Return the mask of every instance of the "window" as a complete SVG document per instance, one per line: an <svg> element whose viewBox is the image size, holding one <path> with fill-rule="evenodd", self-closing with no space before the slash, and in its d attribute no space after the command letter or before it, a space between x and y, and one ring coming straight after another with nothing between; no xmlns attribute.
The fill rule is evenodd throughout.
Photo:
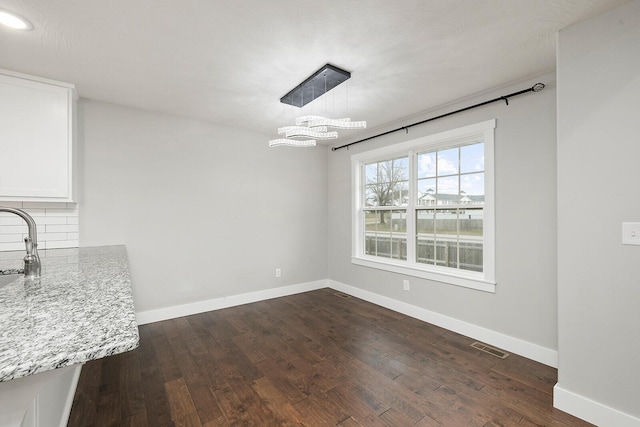
<svg viewBox="0 0 640 427"><path fill-rule="evenodd" d="M495 290L494 271L493 133L495 120L481 123L352 156L353 174L353 263L491 292Z"/></svg>
<svg viewBox="0 0 640 427"><path fill-rule="evenodd" d="M365 164L364 169L364 224L365 254L381 257L406 260L407 250L406 225L406 208L400 208L408 205L409 193L408 157L403 157Z"/></svg>

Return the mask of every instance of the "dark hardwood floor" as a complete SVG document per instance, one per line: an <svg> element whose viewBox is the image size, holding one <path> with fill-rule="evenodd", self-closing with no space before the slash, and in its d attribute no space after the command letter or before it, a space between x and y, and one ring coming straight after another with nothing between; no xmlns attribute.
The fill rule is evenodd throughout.
<svg viewBox="0 0 640 427"><path fill-rule="evenodd" d="M230 425L279 426L297 425L314 426L334 425L345 426L583 426L588 424L552 407L552 388L556 381L557 370L513 354L503 360L470 347L474 340L354 298L342 298L329 289L316 291L140 326L141 346L133 351L88 363L83 367L68 426L207 426Z"/></svg>

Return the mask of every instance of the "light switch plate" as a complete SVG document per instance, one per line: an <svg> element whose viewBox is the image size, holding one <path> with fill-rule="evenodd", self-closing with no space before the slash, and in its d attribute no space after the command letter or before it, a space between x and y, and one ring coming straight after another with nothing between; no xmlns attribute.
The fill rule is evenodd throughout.
<svg viewBox="0 0 640 427"><path fill-rule="evenodd" d="M640 222L622 222L622 244L629 245L640 245Z"/></svg>

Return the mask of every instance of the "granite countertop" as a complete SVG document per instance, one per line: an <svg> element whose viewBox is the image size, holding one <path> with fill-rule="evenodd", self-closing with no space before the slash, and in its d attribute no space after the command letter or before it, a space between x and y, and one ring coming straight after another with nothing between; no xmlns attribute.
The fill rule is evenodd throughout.
<svg viewBox="0 0 640 427"><path fill-rule="evenodd" d="M40 279L26 279L22 275L0 289L0 381L6 381L99 358L132 350L138 346L139 338L131 290L126 250L124 246L105 246L41 251L42 273ZM23 252L0 253L0 270L21 268Z"/></svg>

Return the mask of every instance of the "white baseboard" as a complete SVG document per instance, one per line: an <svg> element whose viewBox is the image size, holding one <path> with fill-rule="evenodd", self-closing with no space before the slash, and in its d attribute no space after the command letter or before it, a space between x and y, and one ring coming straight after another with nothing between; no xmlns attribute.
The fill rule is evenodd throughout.
<svg viewBox="0 0 640 427"><path fill-rule="evenodd" d="M557 351L472 324L403 302L329 279L328 286L334 289L409 316L461 334L539 362L557 369L558 363L558 355Z"/></svg>
<svg viewBox="0 0 640 427"><path fill-rule="evenodd" d="M139 325L195 314L266 300L295 294L319 289L327 287L327 280L316 281L293 285L270 289L218 298L186 304L146 311L136 313L136 320Z"/></svg>
<svg viewBox="0 0 640 427"><path fill-rule="evenodd" d="M253 292L158 309L140 312L136 314L137 321L139 325L215 310L301 293L328 287L412 317L467 336L553 367L557 367L558 356L557 351L475 325L422 308L329 279L316 281Z"/></svg>
<svg viewBox="0 0 640 427"><path fill-rule="evenodd" d="M554 397L553 401L554 407L598 426L635 427L640 427L640 419L607 406L567 390L556 384L554 388Z"/></svg>

